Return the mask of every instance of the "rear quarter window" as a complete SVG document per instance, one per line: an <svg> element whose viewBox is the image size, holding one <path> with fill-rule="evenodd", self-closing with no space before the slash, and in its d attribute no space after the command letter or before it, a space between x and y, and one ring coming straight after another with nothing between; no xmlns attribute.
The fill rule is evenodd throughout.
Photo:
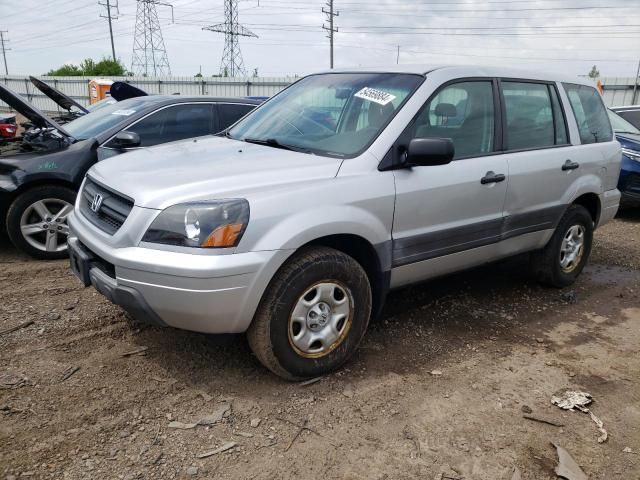
<svg viewBox="0 0 640 480"><path fill-rule="evenodd" d="M601 96L595 88L583 85L564 83L563 86L566 92L577 123L582 144L590 144L595 143L608 142L613 139L613 131L604 105Z"/></svg>

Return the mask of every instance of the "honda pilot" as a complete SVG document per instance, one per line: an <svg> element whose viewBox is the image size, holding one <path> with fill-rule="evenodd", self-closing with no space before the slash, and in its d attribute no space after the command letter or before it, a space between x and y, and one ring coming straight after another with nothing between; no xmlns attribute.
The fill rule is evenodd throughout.
<svg viewBox="0 0 640 480"><path fill-rule="evenodd" d="M218 137L142 149L95 164L86 175L71 218L69 242L72 269L85 285L92 287L139 319L159 325L215 334L246 332L251 347L264 366L288 380L314 377L338 368L353 354L390 290L529 251L534 275L544 284L558 288L573 284L589 259L594 230L614 218L621 198L617 186L622 152L597 89L581 79L498 68L462 67L424 68L399 67L391 70L334 71L306 76L263 104Z"/></svg>

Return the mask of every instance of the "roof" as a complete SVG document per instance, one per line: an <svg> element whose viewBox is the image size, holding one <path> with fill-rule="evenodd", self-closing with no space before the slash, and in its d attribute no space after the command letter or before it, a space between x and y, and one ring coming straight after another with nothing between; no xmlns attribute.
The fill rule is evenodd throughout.
<svg viewBox="0 0 640 480"><path fill-rule="evenodd" d="M640 105L629 105L625 106L620 106L610 107L610 109L617 112L618 111L622 111L629 110L633 111L634 110L640 110Z"/></svg>
<svg viewBox="0 0 640 480"><path fill-rule="evenodd" d="M531 70L516 68L494 66L468 65L431 65L420 64L416 65L397 65L374 67L329 70L321 73L364 73L368 72L375 73L381 73L385 72L394 73L401 73L425 75L435 71L450 73L452 77L491 77L514 78L575 83L584 85L595 86L591 81L577 76L565 75L554 72L546 72L538 70Z"/></svg>

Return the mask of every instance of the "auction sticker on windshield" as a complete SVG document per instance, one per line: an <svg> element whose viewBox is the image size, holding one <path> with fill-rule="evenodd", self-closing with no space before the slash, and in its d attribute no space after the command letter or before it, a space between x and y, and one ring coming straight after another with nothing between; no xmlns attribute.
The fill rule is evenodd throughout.
<svg viewBox="0 0 640 480"><path fill-rule="evenodd" d="M114 115L129 116L135 113L135 110L129 109L122 109L124 110L119 110L112 112L112 115Z"/></svg>
<svg viewBox="0 0 640 480"><path fill-rule="evenodd" d="M353 96L360 98L377 103L384 106L392 101L397 97L393 95L384 91L368 87L365 87Z"/></svg>

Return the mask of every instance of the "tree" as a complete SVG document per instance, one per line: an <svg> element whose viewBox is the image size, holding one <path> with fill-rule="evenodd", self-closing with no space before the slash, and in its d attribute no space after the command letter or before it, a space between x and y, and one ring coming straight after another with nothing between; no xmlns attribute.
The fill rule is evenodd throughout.
<svg viewBox="0 0 640 480"><path fill-rule="evenodd" d="M258 68L254 68L252 76L254 77L252 78L257 78L259 76L258 72Z"/></svg>
<svg viewBox="0 0 640 480"><path fill-rule="evenodd" d="M193 77L199 78L203 77L202 73L198 72L200 73L198 73Z"/></svg>
<svg viewBox="0 0 640 480"><path fill-rule="evenodd" d="M104 57L98 62L90 58L85 59L78 65L66 64L57 69L50 70L46 75L51 76L123 76L128 73L122 64L119 60L115 61Z"/></svg>
<svg viewBox="0 0 640 480"><path fill-rule="evenodd" d="M600 73L595 64L593 66L588 74L589 78L594 79L598 78L600 75Z"/></svg>

